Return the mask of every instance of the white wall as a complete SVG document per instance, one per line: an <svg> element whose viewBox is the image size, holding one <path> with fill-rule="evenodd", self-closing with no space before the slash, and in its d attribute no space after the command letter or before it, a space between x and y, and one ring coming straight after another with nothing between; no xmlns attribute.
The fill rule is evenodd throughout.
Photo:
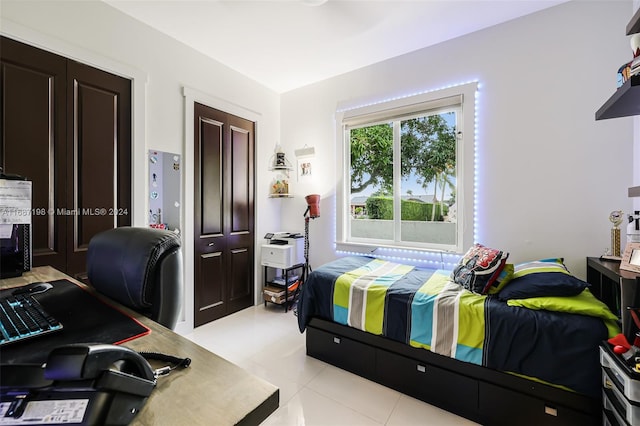
<svg viewBox="0 0 640 426"><path fill-rule="evenodd" d="M354 106L476 79L480 82L478 110L479 173L478 198L479 225L478 242L509 251L511 261L516 262L543 257L562 256L575 274L585 277L585 256L599 256L609 245L610 233L609 212L618 209L629 211L632 204L626 193L633 180L633 118L594 121L595 111L615 92L617 67L632 58L625 27L633 13L631 1L573 1L438 45L408 54L284 94L281 99L281 141L291 153L305 144L315 147L318 175L314 184L292 186L297 198L290 200L283 214L283 223L303 223L304 195L314 193L322 194L321 217L311 223L310 263L317 266L338 256L334 251L336 148L334 115L338 104Z"/></svg>
<svg viewBox="0 0 640 426"><path fill-rule="evenodd" d="M147 177L147 149L154 149L181 154L183 159L183 248L185 256L185 301L184 320L178 324L178 331L187 332L193 327L193 153L191 139L185 139L185 135L192 127L192 121L185 124L188 111L185 107L184 86L190 99L204 100L211 105L257 121L256 142L256 174L261 176L267 173L267 163L261 159L270 156L279 137L279 95L219 63L127 16L104 3L90 0L80 1L20 1L2 0L0 12L0 34L7 36L126 77L134 77L134 95L133 226L146 226L148 206ZM258 182L256 193L256 242L258 246L263 241L262 236L278 222L280 205L267 198L267 191ZM261 268L255 264L256 289L261 288ZM256 300L261 296L256 290Z"/></svg>

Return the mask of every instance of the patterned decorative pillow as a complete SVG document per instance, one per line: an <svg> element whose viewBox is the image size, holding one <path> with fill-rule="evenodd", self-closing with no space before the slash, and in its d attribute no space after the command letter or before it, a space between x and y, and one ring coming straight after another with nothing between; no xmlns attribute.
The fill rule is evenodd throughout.
<svg viewBox="0 0 640 426"><path fill-rule="evenodd" d="M511 299L522 299L538 297L550 297L573 296L580 294L589 284L572 275L565 266L562 258L550 258L540 260L522 263L515 265L514 273L507 286L500 290L498 294L498 298L503 301Z"/></svg>
<svg viewBox="0 0 640 426"><path fill-rule="evenodd" d="M509 282L512 278L514 273L514 264L509 263L505 263L505 265L503 269L500 273L498 277L489 289L487 294L496 294L500 292Z"/></svg>
<svg viewBox="0 0 640 426"><path fill-rule="evenodd" d="M498 279L505 266L509 254L499 250L487 247L481 244L476 243L461 259L459 263L452 272L451 279L465 288L473 292L480 294L488 294L492 286Z"/></svg>

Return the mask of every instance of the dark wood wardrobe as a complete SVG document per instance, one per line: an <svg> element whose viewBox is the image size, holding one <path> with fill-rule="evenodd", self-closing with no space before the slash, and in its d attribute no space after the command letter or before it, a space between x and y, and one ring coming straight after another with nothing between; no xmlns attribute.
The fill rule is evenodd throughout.
<svg viewBox="0 0 640 426"><path fill-rule="evenodd" d="M4 37L0 37L0 113L1 117L0 142L0 164L4 173L23 176L33 182L32 205L32 246L33 266L50 265L76 278L83 279L86 268L86 250L91 237L100 231L131 224L131 81L126 79L38 48Z"/></svg>

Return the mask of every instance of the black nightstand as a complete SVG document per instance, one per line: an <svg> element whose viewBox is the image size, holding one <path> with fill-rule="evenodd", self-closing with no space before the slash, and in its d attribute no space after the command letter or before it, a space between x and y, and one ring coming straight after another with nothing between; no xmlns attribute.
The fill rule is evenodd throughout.
<svg viewBox="0 0 640 426"><path fill-rule="evenodd" d="M587 257L587 280L591 285L591 292L608 306L611 311L621 319L621 328L628 340L632 343L636 328L626 307L636 307L640 306L640 275L629 271L619 270L620 262L601 259L594 257Z"/></svg>

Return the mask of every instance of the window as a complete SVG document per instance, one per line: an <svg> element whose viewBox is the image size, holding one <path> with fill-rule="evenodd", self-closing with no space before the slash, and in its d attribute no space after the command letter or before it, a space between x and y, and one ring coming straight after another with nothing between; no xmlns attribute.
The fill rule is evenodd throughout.
<svg viewBox="0 0 640 426"><path fill-rule="evenodd" d="M424 251L434 250L462 252L473 243L474 207L475 100L476 82L362 107L340 111L337 116L338 138L342 145L342 164L339 181L343 183L338 189L337 216L337 249L346 251L372 252L380 248L391 248Z"/></svg>

